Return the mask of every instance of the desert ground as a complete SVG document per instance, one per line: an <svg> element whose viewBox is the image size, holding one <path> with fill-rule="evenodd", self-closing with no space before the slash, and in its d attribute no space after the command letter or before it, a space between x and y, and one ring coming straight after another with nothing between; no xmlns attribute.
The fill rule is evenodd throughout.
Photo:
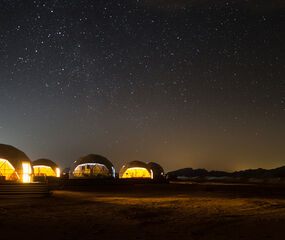
<svg viewBox="0 0 285 240"><path fill-rule="evenodd" d="M65 189L52 191L50 196L42 198L10 198L0 199L0 240L13 239L195 239L205 239L209 240L222 239L285 239L285 186L271 186L230 184L196 183L191 184L175 183L168 184L150 184L114 185L87 187L69 187Z"/></svg>

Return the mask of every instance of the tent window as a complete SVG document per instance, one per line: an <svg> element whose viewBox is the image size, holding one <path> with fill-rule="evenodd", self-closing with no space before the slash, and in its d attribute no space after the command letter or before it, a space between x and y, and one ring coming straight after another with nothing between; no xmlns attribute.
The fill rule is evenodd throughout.
<svg viewBox="0 0 285 240"><path fill-rule="evenodd" d="M122 177L123 178L152 178L151 174L150 173L146 168L135 167L133 168L128 168L124 173Z"/></svg>
<svg viewBox="0 0 285 240"><path fill-rule="evenodd" d="M55 177L56 175L55 171L50 167L48 166L43 165L39 165L37 166L33 166L34 171L34 175L37 176L51 176Z"/></svg>
<svg viewBox="0 0 285 240"><path fill-rule="evenodd" d="M73 175L76 177L91 177L110 176L110 173L106 166L102 164L96 163L84 163L86 164L81 164L76 167L73 172Z"/></svg>
<svg viewBox="0 0 285 240"><path fill-rule="evenodd" d="M19 177L15 169L9 161L5 159L0 159L0 176L4 176L5 178L5 180L18 180L19 178Z"/></svg>

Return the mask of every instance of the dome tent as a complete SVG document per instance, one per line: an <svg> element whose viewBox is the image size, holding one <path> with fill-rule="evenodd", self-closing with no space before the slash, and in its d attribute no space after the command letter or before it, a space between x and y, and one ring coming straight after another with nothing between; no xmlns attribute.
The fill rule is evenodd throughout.
<svg viewBox="0 0 285 240"><path fill-rule="evenodd" d="M108 178L115 177L115 170L113 164L106 158L100 155L94 154L90 154L88 155L80 158L73 163L70 169L69 176L71 178Z"/></svg>
<svg viewBox="0 0 285 240"><path fill-rule="evenodd" d="M60 177L60 169L58 165L52 161L48 159L40 159L33 161L32 164L34 171L34 176L39 176L56 177Z"/></svg>
<svg viewBox="0 0 285 240"><path fill-rule="evenodd" d="M152 171L146 163L139 161L131 161L133 162L129 162L122 166L119 173L119 178L147 178L151 179L153 178L153 174Z"/></svg>
<svg viewBox="0 0 285 240"><path fill-rule="evenodd" d="M6 180L14 181L23 182L27 183L32 181L32 173L33 173L30 160L25 153L14 147L9 145L4 144L0 144L0 177L4 178Z"/></svg>
<svg viewBox="0 0 285 240"><path fill-rule="evenodd" d="M153 173L153 179L158 180L164 178L164 171L162 167L158 163L152 162L151 162L147 163L147 164L152 171Z"/></svg>

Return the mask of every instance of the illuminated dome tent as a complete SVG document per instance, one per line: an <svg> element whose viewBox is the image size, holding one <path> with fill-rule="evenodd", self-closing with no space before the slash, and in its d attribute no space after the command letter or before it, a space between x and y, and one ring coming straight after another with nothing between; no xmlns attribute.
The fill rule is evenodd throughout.
<svg viewBox="0 0 285 240"><path fill-rule="evenodd" d="M38 176L55 177L60 177L60 170L59 166L52 161L48 159L40 159L33 161L32 164L34 172L34 176Z"/></svg>
<svg viewBox="0 0 285 240"><path fill-rule="evenodd" d="M32 173L33 173L30 160L25 153L12 146L3 144L0 144L0 177L1 177L8 181L14 181L28 183L32 181Z"/></svg>
<svg viewBox="0 0 285 240"><path fill-rule="evenodd" d="M70 169L70 175L69 173L70 178L106 178L115 177L115 170L113 164L106 158L102 156L93 154L88 155L80 158L73 163Z"/></svg>
<svg viewBox="0 0 285 240"><path fill-rule="evenodd" d="M127 163L124 165L122 167L119 173L119 178L144 178L153 179L153 173L152 171L146 163L139 161L134 161Z"/></svg>
<svg viewBox="0 0 285 240"><path fill-rule="evenodd" d="M164 176L164 171L162 167L157 163L153 162L151 162L147 163L147 164L152 171L153 173L153 179L162 179Z"/></svg>

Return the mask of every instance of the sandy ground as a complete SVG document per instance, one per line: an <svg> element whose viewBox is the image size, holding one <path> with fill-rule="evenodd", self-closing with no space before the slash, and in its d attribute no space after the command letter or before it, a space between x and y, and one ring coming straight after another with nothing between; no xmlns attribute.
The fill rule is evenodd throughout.
<svg viewBox="0 0 285 240"><path fill-rule="evenodd" d="M13 239L205 239L209 240L222 239L285 239L285 201L284 188L254 187L247 185L230 185L196 184L192 185L180 184L167 184L163 185L100 186L92 188L82 188L56 191L49 197L35 199L0 199L0 240Z"/></svg>

